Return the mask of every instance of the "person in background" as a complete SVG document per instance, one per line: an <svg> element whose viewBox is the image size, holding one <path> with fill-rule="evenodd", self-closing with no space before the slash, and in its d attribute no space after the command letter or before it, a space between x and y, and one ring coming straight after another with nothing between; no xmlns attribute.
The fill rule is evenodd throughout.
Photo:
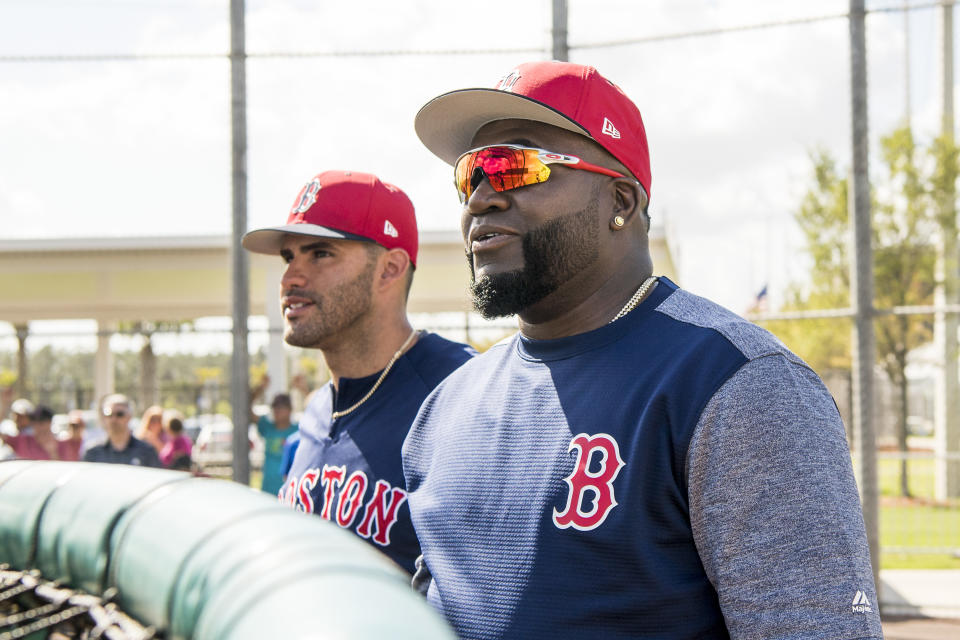
<svg viewBox="0 0 960 640"><path fill-rule="evenodd" d="M192 441L185 435L182 419L175 411L164 412L163 425L166 436L166 441L159 455L161 463L168 468L180 470L190 470L192 465L191 459L192 447Z"/></svg>
<svg viewBox="0 0 960 640"><path fill-rule="evenodd" d="M128 428L132 415L132 406L130 400L123 394L112 394L105 397L101 405L101 413L104 419L107 441L91 448L84 455L82 460L90 462L113 463L153 467L162 467L156 449L151 445L135 437Z"/></svg>
<svg viewBox="0 0 960 640"><path fill-rule="evenodd" d="M281 472L281 466L284 443L287 437L297 432L299 426L291 421L292 413L292 405L290 395L285 393L277 393L272 400L270 413L259 417L254 416L259 434L264 438L264 458L262 470L262 477L261 490L277 496L283 484L283 476ZM269 381L268 377L264 376L263 388Z"/></svg>
<svg viewBox="0 0 960 640"><path fill-rule="evenodd" d="M69 443L72 453L75 449L75 454L72 460L81 460L84 450L84 438L86 425L82 415L82 411L76 410L71 410L68 414L68 428L66 432L59 434L60 441Z"/></svg>
<svg viewBox="0 0 960 640"><path fill-rule="evenodd" d="M84 442L86 434L86 424L82 410L75 409L68 412L68 432L65 439L79 442L79 452L81 456L84 451Z"/></svg>
<svg viewBox="0 0 960 640"><path fill-rule="evenodd" d="M28 417L25 413L32 406L28 401L21 399L14 402L12 406L19 432L16 436L2 435L3 441L12 448L17 458L32 460L56 460L75 461L79 459L80 440L58 440L52 431L53 411L45 406L36 407Z"/></svg>
<svg viewBox="0 0 960 640"><path fill-rule="evenodd" d="M33 414L35 410L35 406L28 400L24 398L13 400L14 389L9 387L3 390L0 394L0 419L10 414L17 432L23 432L30 429Z"/></svg>
<svg viewBox="0 0 960 640"><path fill-rule="evenodd" d="M167 439L167 435L164 430L163 419L164 410L161 406L153 405L144 411L141 420L137 435L138 438L154 447L158 453L163 449Z"/></svg>

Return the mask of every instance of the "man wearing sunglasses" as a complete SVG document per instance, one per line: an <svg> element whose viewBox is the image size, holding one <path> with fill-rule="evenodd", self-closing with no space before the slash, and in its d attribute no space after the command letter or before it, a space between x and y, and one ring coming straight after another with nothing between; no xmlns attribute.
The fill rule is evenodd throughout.
<svg viewBox="0 0 960 640"><path fill-rule="evenodd" d="M330 373L330 383L313 393L299 424L300 441L278 498L297 511L313 513L359 535L411 573L420 550L410 519L400 455L401 445L424 398L447 375L474 354L472 348L411 327L405 308L418 255L418 232L413 204L403 191L371 174L347 171L325 171L307 183L296 198L285 225L251 231L243 237L243 246L251 251L279 256L286 265L280 283L280 302L284 316L286 342L290 345L321 350Z"/></svg>
<svg viewBox="0 0 960 640"><path fill-rule="evenodd" d="M83 460L89 462L111 463L153 467L162 467L157 451L153 446L135 437L130 430L129 425L133 412L130 400L123 394L112 394L105 397L101 404L101 414L107 436L105 443L92 447L85 452Z"/></svg>
<svg viewBox="0 0 960 640"><path fill-rule="evenodd" d="M834 401L813 371L764 330L654 274L648 243L651 172L644 125L635 103L593 68L554 61L518 66L493 89L469 89L443 94L420 109L415 130L428 149L453 166L475 307L485 316L519 315L520 332L454 371L425 402L402 449L410 507L423 555L414 581L464 638L881 638L881 633L867 543L845 435Z"/></svg>

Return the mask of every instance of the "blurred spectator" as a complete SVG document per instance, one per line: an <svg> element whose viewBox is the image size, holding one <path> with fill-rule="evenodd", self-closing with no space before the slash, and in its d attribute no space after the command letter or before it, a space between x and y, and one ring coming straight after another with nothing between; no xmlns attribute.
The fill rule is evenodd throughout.
<svg viewBox="0 0 960 640"><path fill-rule="evenodd" d="M24 399L19 399L11 405L11 410L14 414L18 431L17 435L2 435L3 441L12 448L17 458L33 460L60 460L75 461L79 459L80 441L66 440L58 440L52 431L53 411L47 407L41 406L34 409L32 404ZM26 414L32 408L31 415Z"/></svg>
<svg viewBox="0 0 960 640"><path fill-rule="evenodd" d="M0 395L0 418L5 417L9 412L12 416L17 430L19 432L29 429L35 408L33 404L27 399L21 398L14 401L12 400L14 392L14 388L5 388Z"/></svg>
<svg viewBox="0 0 960 640"><path fill-rule="evenodd" d="M155 405L145 410L142 416L137 436L141 440L153 446L158 453L162 450L167 440L167 436L164 430L163 421L163 417L164 411L162 407Z"/></svg>
<svg viewBox="0 0 960 640"><path fill-rule="evenodd" d="M61 439L75 442L78 449L78 455L77 459L82 459L84 453L89 446L89 439L91 435L88 431L85 417L83 410L75 409L68 412L68 430L65 436L61 435Z"/></svg>
<svg viewBox="0 0 960 640"><path fill-rule="evenodd" d="M86 431L86 423L83 414L83 410L75 409L68 412L68 434L66 439L73 440L78 440L82 442Z"/></svg>
<svg viewBox="0 0 960 640"><path fill-rule="evenodd" d="M107 442L91 448L84 454L83 460L91 462L116 463L155 467L162 467L157 451L149 444L134 437L128 426L132 416L132 407L128 398L121 394L111 394L103 400L101 408L107 434Z"/></svg>
<svg viewBox="0 0 960 640"><path fill-rule="evenodd" d="M161 450L159 455L161 463L166 467L179 470L191 470L191 463L192 441L184 433L183 419L175 412L165 412L163 426L167 437L166 442Z"/></svg>
<svg viewBox="0 0 960 640"><path fill-rule="evenodd" d="M289 394L279 393L273 397L270 414L257 417L251 410L251 419L256 421L258 431L264 439L264 460L262 468L262 479L261 490L276 496L283 485L283 476L281 470L285 438L298 431L298 425L291 422L292 406ZM260 384L251 392L251 400L262 394L269 382L269 376L264 376Z"/></svg>

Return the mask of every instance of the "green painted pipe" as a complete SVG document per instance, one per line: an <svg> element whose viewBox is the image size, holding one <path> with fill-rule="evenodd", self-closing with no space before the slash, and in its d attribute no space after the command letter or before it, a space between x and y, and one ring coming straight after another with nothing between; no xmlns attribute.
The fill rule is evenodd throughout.
<svg viewBox="0 0 960 640"><path fill-rule="evenodd" d="M13 461L0 463L0 561L18 569L38 569L45 578L98 595L115 586L121 608L144 624L155 627L169 638L204 640L240 640L266 638L388 638L448 639L456 636L424 599L410 589L407 574L357 536L315 516L296 513L262 493L222 480L195 478L185 473L119 465L83 463Z"/></svg>

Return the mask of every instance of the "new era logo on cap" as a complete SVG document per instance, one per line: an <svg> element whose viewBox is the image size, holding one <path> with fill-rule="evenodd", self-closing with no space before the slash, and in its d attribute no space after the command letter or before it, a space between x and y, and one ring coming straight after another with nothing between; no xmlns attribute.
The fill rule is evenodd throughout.
<svg viewBox="0 0 960 640"><path fill-rule="evenodd" d="M603 123L602 129L602 133L616 139L620 139L621 135L619 131L608 118L605 117Z"/></svg>
<svg viewBox="0 0 960 640"><path fill-rule="evenodd" d="M641 183L649 198L651 178L649 153L644 125L637 105L618 87L592 67L559 61L538 61L516 65L491 88L460 89L446 93L430 101L419 112L415 120L417 134L428 148L451 165L466 151L472 148L472 140L479 129L490 122L515 119L539 122L585 136L595 141L622 164Z"/></svg>
<svg viewBox="0 0 960 640"><path fill-rule="evenodd" d="M384 227L384 234L396 238L400 236L397 230L389 220L385 220Z"/></svg>

